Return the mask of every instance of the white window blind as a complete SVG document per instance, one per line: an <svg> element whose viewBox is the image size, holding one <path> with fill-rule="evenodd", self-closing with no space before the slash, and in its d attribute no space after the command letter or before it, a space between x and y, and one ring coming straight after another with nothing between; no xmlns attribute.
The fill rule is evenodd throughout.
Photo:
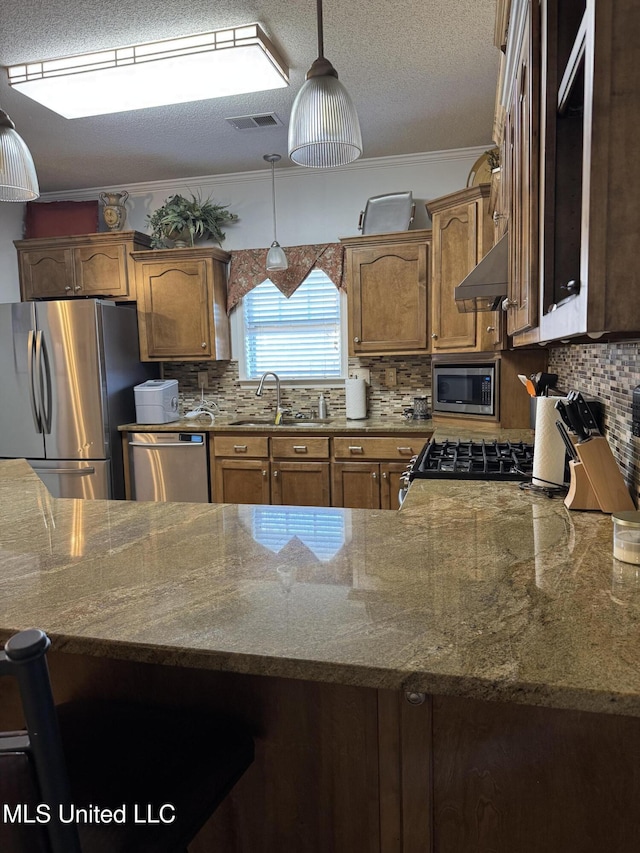
<svg viewBox="0 0 640 853"><path fill-rule="evenodd" d="M268 279L243 297L245 370L247 379L259 378L265 371L275 371L281 378L300 379L340 378L342 366L341 348L340 295L337 288L322 270L313 270L288 300Z"/></svg>

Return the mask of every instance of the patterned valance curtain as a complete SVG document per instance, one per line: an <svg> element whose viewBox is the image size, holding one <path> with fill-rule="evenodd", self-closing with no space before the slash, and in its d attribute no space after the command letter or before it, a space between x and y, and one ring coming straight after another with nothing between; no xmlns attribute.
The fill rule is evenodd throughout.
<svg viewBox="0 0 640 853"><path fill-rule="evenodd" d="M266 258L268 249L253 249L232 251L228 285L227 310L229 313L243 296L268 278L287 298L291 296L314 268L323 270L339 290L344 288L344 247L338 243L316 245L303 245L285 248L289 266L287 270L266 272Z"/></svg>

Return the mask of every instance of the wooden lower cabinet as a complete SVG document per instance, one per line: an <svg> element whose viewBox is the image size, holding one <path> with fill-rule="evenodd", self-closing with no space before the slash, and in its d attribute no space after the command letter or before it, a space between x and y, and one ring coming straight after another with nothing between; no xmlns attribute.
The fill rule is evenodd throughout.
<svg viewBox="0 0 640 853"><path fill-rule="evenodd" d="M435 853L637 853L640 834L640 771L640 719L444 696L416 696L420 704L411 704L403 691L149 664L49 651L48 659L56 702L85 697L157 702L165 705L197 707L238 716L253 729L256 745L256 760L189 846L191 853ZM0 684L0 723L4 729L22 725L14 681L4 678Z"/></svg>
<svg viewBox="0 0 640 853"><path fill-rule="evenodd" d="M243 434L210 436L211 482L212 500L217 503L258 504L270 504L270 478L269 441L267 437Z"/></svg>
<svg viewBox="0 0 640 853"><path fill-rule="evenodd" d="M332 468L332 506L369 509L380 509L380 467L378 463L370 462L334 462Z"/></svg>
<svg viewBox="0 0 640 853"><path fill-rule="evenodd" d="M214 479L214 497L216 503L250 504L270 504L269 460L263 459L229 459L223 458L215 460Z"/></svg>
<svg viewBox="0 0 640 853"><path fill-rule="evenodd" d="M213 502L267 504L301 506L329 506L394 510L399 508L398 496L401 477L412 456L416 455L430 437L430 432L422 434L399 434L391 436L365 436L291 435L219 434L211 437L212 497Z"/></svg>
<svg viewBox="0 0 640 853"><path fill-rule="evenodd" d="M272 462L271 484L271 503L278 505L313 506L330 506L330 463L317 461L285 461L277 460Z"/></svg>

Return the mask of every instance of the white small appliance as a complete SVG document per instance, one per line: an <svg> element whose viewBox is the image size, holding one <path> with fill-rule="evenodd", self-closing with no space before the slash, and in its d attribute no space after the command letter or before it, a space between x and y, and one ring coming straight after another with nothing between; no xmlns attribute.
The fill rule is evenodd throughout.
<svg viewBox="0 0 640 853"><path fill-rule="evenodd" d="M179 409L178 386L177 380L152 379L134 387L134 391L136 414L136 422L140 424L162 424L179 420Z"/></svg>

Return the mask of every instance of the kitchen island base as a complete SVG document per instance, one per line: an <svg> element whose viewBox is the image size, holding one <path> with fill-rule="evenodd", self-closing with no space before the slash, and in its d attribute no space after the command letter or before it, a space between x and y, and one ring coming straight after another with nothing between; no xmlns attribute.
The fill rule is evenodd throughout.
<svg viewBox="0 0 640 853"><path fill-rule="evenodd" d="M497 853L532 853L562 851L636 853L640 830L640 768L640 719L444 696L425 696L421 704L411 704L402 691L229 673L51 652L49 661L56 702L83 696L137 699L171 705L190 705L233 713L251 726L256 736L256 761L189 848L190 853L283 853L463 853L478 851ZM4 727L19 724L17 699L9 682L0 684L0 721Z"/></svg>

